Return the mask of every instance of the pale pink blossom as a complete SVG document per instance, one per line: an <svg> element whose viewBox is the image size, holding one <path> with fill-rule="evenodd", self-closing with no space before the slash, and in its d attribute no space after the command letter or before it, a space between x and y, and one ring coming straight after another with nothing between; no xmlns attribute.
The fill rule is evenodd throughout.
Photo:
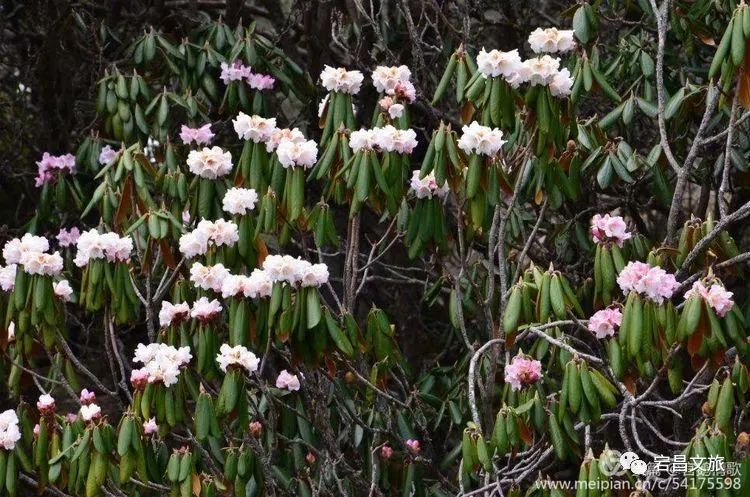
<svg viewBox="0 0 750 497"><path fill-rule="evenodd" d="M237 60L230 64L223 62L221 64L221 73L220 78L225 84L229 84L230 82L244 80L251 72L251 66L245 66L241 61Z"/></svg>
<svg viewBox="0 0 750 497"><path fill-rule="evenodd" d="M216 356L216 360L219 364L220 369L225 373L228 367L235 366L243 368L248 373L252 373L258 370L260 360L255 354L242 345L238 345L233 347L227 344L223 344L220 348L220 353Z"/></svg>
<svg viewBox="0 0 750 497"><path fill-rule="evenodd" d="M285 140L278 145L276 151L279 162L284 168L302 167L306 169L311 167L316 163L318 150L316 142L312 140L301 142L297 142Z"/></svg>
<svg viewBox="0 0 750 497"><path fill-rule="evenodd" d="M537 85L549 85L554 79L558 72L560 61L558 58L554 58L548 55L542 55L544 56L537 57L524 61L523 65L528 71L528 81L532 86Z"/></svg>
<svg viewBox="0 0 750 497"><path fill-rule="evenodd" d="M391 119L397 119L401 117L405 108L404 105L395 102L393 98L389 96L384 96L379 102L379 106L382 111L387 113Z"/></svg>
<svg viewBox="0 0 750 497"><path fill-rule="evenodd" d="M3 252L3 256L7 264L19 264L24 253L29 252L46 252L50 249L49 241L44 237L34 235L27 233L20 238L15 238L10 240L4 245Z"/></svg>
<svg viewBox="0 0 750 497"><path fill-rule="evenodd" d="M10 292L14 289L17 270L17 264L10 264L6 266L0 266L0 288L6 292Z"/></svg>
<svg viewBox="0 0 750 497"><path fill-rule="evenodd" d="M159 318L160 326L163 328L176 324L186 319L190 314L190 306L185 302L174 304L167 301L162 301L161 308L159 312Z"/></svg>
<svg viewBox="0 0 750 497"><path fill-rule="evenodd" d="M437 197L442 198L446 196L450 190L447 180L442 186L438 185L433 171L420 180L420 170L414 170L410 183L410 189L415 193L416 197L420 199Z"/></svg>
<svg viewBox="0 0 750 497"><path fill-rule="evenodd" d="M416 89L412 83L408 81L404 81L397 84L395 90L395 94L400 100L405 101L412 103L416 100Z"/></svg>
<svg viewBox="0 0 750 497"><path fill-rule="evenodd" d="M627 230L627 226L623 218L619 216L610 216L608 213L603 216L596 214L591 220L591 234L594 242L601 244L608 242L616 243L621 248L624 242L632 237L632 234Z"/></svg>
<svg viewBox="0 0 750 497"><path fill-rule="evenodd" d="M281 142L285 141L289 141L297 143L305 142L306 139L303 133L297 128L275 128L271 133L266 142L266 148L267 152L271 153L275 151Z"/></svg>
<svg viewBox="0 0 750 497"><path fill-rule="evenodd" d="M181 130L179 135L184 144L189 144L194 141L198 145L208 145L215 136L211 129L211 124L209 123L197 128L192 128L185 125L181 125Z"/></svg>
<svg viewBox="0 0 750 497"><path fill-rule="evenodd" d="M76 244L80 235L80 231L78 227L73 227L68 230L61 228L56 237L60 247L65 247L72 246Z"/></svg>
<svg viewBox="0 0 750 497"><path fill-rule="evenodd" d="M734 307L733 296L733 292L727 291L723 286L718 283L712 283L709 288L700 280L693 283L692 288L683 295L686 300L696 295L706 301L714 310L719 317L723 317Z"/></svg>
<svg viewBox="0 0 750 497"><path fill-rule="evenodd" d="M99 419L102 415L102 410L97 404L92 403L81 406L80 413L81 418L84 422L88 422L93 421Z"/></svg>
<svg viewBox="0 0 750 497"><path fill-rule="evenodd" d="M589 320L588 325L588 329L594 333L597 338L602 339L608 337L613 336L621 324L622 320L622 312L617 308L606 308L595 313Z"/></svg>
<svg viewBox="0 0 750 497"><path fill-rule="evenodd" d="M218 264L211 266L204 266L203 264L196 262L191 266L190 273L190 279L196 287L205 290L212 290L219 293L221 290L223 280L229 275L229 271L222 264Z"/></svg>
<svg viewBox="0 0 750 497"><path fill-rule="evenodd" d="M98 158L98 162L102 165L106 165L113 161L119 152L107 144L101 150Z"/></svg>
<svg viewBox="0 0 750 497"><path fill-rule="evenodd" d="M37 162L38 170L38 174L36 178L35 185L40 187L47 183L55 180L58 174L62 174L66 173L73 174L75 171L75 156L71 154L56 156L51 155L45 151L41 160Z"/></svg>
<svg viewBox="0 0 750 497"><path fill-rule="evenodd" d="M38 410L43 413L54 412L55 408L55 399L51 395L47 394L42 394L38 399L36 405Z"/></svg>
<svg viewBox="0 0 750 497"><path fill-rule="evenodd" d="M394 95L396 91L396 87L401 83L410 82L411 72L406 65L388 67L386 66L379 66L373 71L372 76L373 84L378 91L387 95Z"/></svg>
<svg viewBox="0 0 750 497"><path fill-rule="evenodd" d="M462 135L458 142L458 147L468 154L476 154L488 156L495 156L506 142L503 138L503 132L498 128L492 128L481 125L476 121L474 121L467 126L463 126L462 131Z"/></svg>
<svg viewBox="0 0 750 497"><path fill-rule="evenodd" d="M524 386L532 384L538 381L542 376L542 367L539 361L523 355L520 353L512 359L510 364L506 365L505 370L505 382L511 385L512 390L520 390Z"/></svg>
<svg viewBox="0 0 750 497"><path fill-rule="evenodd" d="M62 280L53 284L53 289L55 296L59 298L65 302L70 302L72 298L73 294L73 289L68 281L69 280Z"/></svg>
<svg viewBox="0 0 750 497"><path fill-rule="evenodd" d="M520 56L517 49L506 52L495 50L488 52L483 47L478 54L476 59L478 71L486 78L501 76L507 78L511 77L517 73L522 63Z"/></svg>
<svg viewBox="0 0 750 497"><path fill-rule="evenodd" d="M158 433L159 428L154 416L143 423L143 430L145 435L152 435Z"/></svg>
<svg viewBox="0 0 750 497"><path fill-rule="evenodd" d="M130 380L133 387L138 390L144 388L148 382L148 373L145 369L141 368L142 369L133 369L131 372Z"/></svg>
<svg viewBox="0 0 750 497"><path fill-rule="evenodd" d="M567 68L563 68L554 75L548 86L552 95L559 98L565 98L571 94L574 81L570 74L570 72Z"/></svg>
<svg viewBox="0 0 750 497"><path fill-rule="evenodd" d="M623 292L627 295L630 291L634 291L660 305L665 299L671 298L674 291L679 285L673 274L667 272L659 267L652 267L648 264L636 261L631 261L623 269L617 277L617 282Z"/></svg>
<svg viewBox="0 0 750 497"><path fill-rule="evenodd" d="M246 77L246 81L251 88L256 90L261 91L273 89L275 82L275 78L269 75L257 73L250 72Z"/></svg>
<svg viewBox="0 0 750 497"><path fill-rule="evenodd" d="M20 263L26 273L33 275L42 275L53 276L59 274L63 269L63 257L57 252L50 254L39 252L34 252L30 251L24 253L21 257Z"/></svg>
<svg viewBox="0 0 750 497"><path fill-rule="evenodd" d="M360 90L364 77L360 71L348 71L344 68L334 68L326 65L320 76L323 87L330 92L337 92L349 94L357 94Z"/></svg>
<svg viewBox="0 0 750 497"><path fill-rule="evenodd" d="M94 392L87 390L89 389L84 388L80 393L79 399L82 405L83 404L87 404L92 403L96 401L96 395Z"/></svg>
<svg viewBox="0 0 750 497"><path fill-rule="evenodd" d="M204 323L208 322L220 314L222 310L222 307L218 300L214 299L209 301L207 297L202 297L194 302L193 306L190 312L190 317Z"/></svg>
<svg viewBox="0 0 750 497"><path fill-rule="evenodd" d="M188 155L187 164L190 172L203 178L210 179L216 179L224 176L230 172L232 168L232 161L231 152L222 150L218 145L210 148L205 147L201 150L191 150Z"/></svg>
<svg viewBox="0 0 750 497"><path fill-rule="evenodd" d="M241 188L237 187L228 189L222 201L222 206L224 211L235 215L244 215L253 210L258 200L258 195L254 189Z"/></svg>
<svg viewBox="0 0 750 497"><path fill-rule="evenodd" d="M167 387L176 384L182 367L188 364L193 357L188 346L178 348L162 343L152 343L147 345L139 344L136 348L133 361L145 364L136 376L135 369L131 375L131 382L135 388L144 388L144 377L148 383L161 383Z"/></svg>
<svg viewBox="0 0 750 497"><path fill-rule="evenodd" d="M112 232L108 233L100 233L95 229L91 229L81 234L76 243L77 251L73 262L79 267L85 266L92 260L106 259L109 262L128 262L133 249L133 239L129 236L120 237L117 233Z"/></svg>
<svg viewBox="0 0 750 497"><path fill-rule="evenodd" d="M388 445L383 445L381 448L380 454L381 458L387 460L391 458L393 454L393 449Z"/></svg>
<svg viewBox="0 0 750 497"><path fill-rule="evenodd" d="M19 427L19 421L15 410L10 409L0 413L0 447L7 451L13 450L18 442L21 438L21 433Z"/></svg>
<svg viewBox="0 0 750 497"><path fill-rule="evenodd" d="M536 53L562 53L567 52L575 48L576 44L573 30L559 30L554 27L544 29L542 28L537 28L529 35L528 40L532 50Z"/></svg>
<svg viewBox="0 0 750 497"><path fill-rule="evenodd" d="M286 370L282 370L278 376L275 383L276 387L280 389L286 389L290 391L298 391L300 388L300 382L297 376L290 373Z"/></svg>
<svg viewBox="0 0 750 497"><path fill-rule="evenodd" d="M256 115L250 116L240 111L236 118L232 120L234 129L240 139L250 140L256 143L266 143L271 137L276 129L276 118L266 118Z"/></svg>

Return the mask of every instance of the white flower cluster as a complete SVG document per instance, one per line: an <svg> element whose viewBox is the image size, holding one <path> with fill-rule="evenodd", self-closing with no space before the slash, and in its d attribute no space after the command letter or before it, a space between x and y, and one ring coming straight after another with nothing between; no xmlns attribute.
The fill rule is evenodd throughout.
<svg viewBox="0 0 750 497"><path fill-rule="evenodd" d="M256 298L268 297L272 294L273 282L267 272L261 269L254 269L249 276L243 275L228 275L223 281L221 290L223 298L234 297Z"/></svg>
<svg viewBox="0 0 750 497"><path fill-rule="evenodd" d="M161 309L158 314L160 326L165 328L175 323L186 319L190 312L190 306L185 302L174 304L166 301L162 301Z"/></svg>
<svg viewBox="0 0 750 497"><path fill-rule="evenodd" d="M11 273L15 276L16 269L7 269L11 266L21 264L25 273L33 275L58 275L63 269L63 259L59 252L47 253L49 249L49 242L45 237L35 236L28 233L19 238L15 238L7 242L3 249L3 256L8 267L3 269L9 273L4 276L9 277ZM7 284L3 284L3 289L7 288Z"/></svg>
<svg viewBox="0 0 750 497"><path fill-rule="evenodd" d="M9 264L6 266L0 266L0 288L6 292L10 292L14 290L17 268L17 264Z"/></svg>
<svg viewBox="0 0 750 497"><path fill-rule="evenodd" d="M91 403L86 405L82 405L80 409L80 413L81 417L84 422L89 422L101 418L102 414L102 410L96 403Z"/></svg>
<svg viewBox="0 0 750 497"><path fill-rule="evenodd" d="M348 71L344 68L334 68L326 65L320 76L323 87L330 92L337 92L355 95L359 92L364 78L363 74L359 71Z"/></svg>
<svg viewBox="0 0 750 497"><path fill-rule="evenodd" d="M328 268L326 264L313 264L300 258L296 258L286 255L268 255L263 262L263 270L273 282L283 283L287 283L293 286L299 285L303 287L318 287L328 282L329 276Z"/></svg>
<svg viewBox="0 0 750 497"><path fill-rule="evenodd" d="M373 71L372 76L373 84L377 90L381 93L391 97L401 98L411 103L416 99L416 90L414 86L410 81L411 73L406 65L388 67L386 66L379 66Z"/></svg>
<svg viewBox="0 0 750 497"><path fill-rule="evenodd" d="M223 198L222 205L224 212L236 215L245 215L249 211L253 210L258 200L258 195L254 189L250 189L235 187L228 189Z"/></svg>
<svg viewBox="0 0 750 497"><path fill-rule="evenodd" d="M400 66L393 66L389 67L385 66L377 66L372 75L373 84L378 91L390 95L394 95L397 85L410 82L411 72L405 64Z"/></svg>
<svg viewBox="0 0 750 497"><path fill-rule="evenodd" d="M571 93L573 81L567 68L559 70L560 60L547 55L537 57L522 61L517 50L505 52L497 50L487 51L483 48L477 56L477 64L479 72L486 78L502 76L515 89L525 82L533 86L538 85L549 86L551 93L557 97L566 97Z"/></svg>
<svg viewBox="0 0 750 497"><path fill-rule="evenodd" d="M111 232L107 233L99 233L97 229L92 229L81 234L76 244L77 250L74 262L79 268L85 266L92 260L105 259L109 262L126 262L130 260L130 256L133 249L133 239L129 236L121 237L115 233Z"/></svg>
<svg viewBox="0 0 750 497"><path fill-rule="evenodd" d="M180 372L180 368L190 362L192 355L188 346L178 348L162 343L152 343L147 345L139 344L136 348L133 361L145 365L141 369L133 372L138 376L143 376L147 378L148 383L162 383L167 387L177 383Z"/></svg>
<svg viewBox="0 0 750 497"><path fill-rule="evenodd" d="M204 322L210 321L219 314L222 312L222 305L215 299L209 301L207 297L201 297L194 303L190 313L190 317L199 321Z"/></svg>
<svg viewBox="0 0 750 497"><path fill-rule="evenodd" d="M217 247L224 246L233 246L239 239L238 226L233 222L220 219L213 221L202 219L194 230L181 236L179 240L179 251L188 258L192 258L196 256L205 254L211 244Z"/></svg>
<svg viewBox="0 0 750 497"><path fill-rule="evenodd" d="M0 413L0 447L6 450L13 450L16 444L21 438L21 433L19 429L19 421L16 412L11 409Z"/></svg>
<svg viewBox="0 0 750 497"><path fill-rule="evenodd" d="M351 133L349 145L352 150L356 153L362 150L376 150L406 154L410 154L417 145L416 134L412 129L400 130L391 125L387 125L383 128L378 127L370 129L361 129Z"/></svg>
<svg viewBox="0 0 750 497"><path fill-rule="evenodd" d="M291 129L277 129L275 118L265 118L255 115L249 116L241 111L235 120L233 120L234 128L239 138L265 144L267 152L276 152L280 163L286 168L300 166L308 169L316 163L318 150L316 142L312 140L306 140L304 136L297 128Z"/></svg>
<svg viewBox="0 0 750 497"><path fill-rule="evenodd" d="M216 179L227 175L231 170L233 166L231 153L222 149L216 145L210 148L205 147L200 150L191 150L188 155L187 164L190 172L205 179Z"/></svg>
<svg viewBox="0 0 750 497"><path fill-rule="evenodd" d="M302 141L283 140L279 144L276 150L279 162L284 168L292 168L299 166L306 169L311 167L316 163L318 150L316 142L312 140Z"/></svg>
<svg viewBox="0 0 750 497"><path fill-rule="evenodd" d="M438 186L433 172L420 179L420 170L414 170L410 183L410 188L416 195L420 199L437 197L441 198L445 197L450 190L447 180L442 186Z"/></svg>
<svg viewBox="0 0 750 497"><path fill-rule="evenodd" d="M204 322L211 320L222 311L222 306L216 299L209 301L206 297L202 297L193 303L192 310L188 303L185 302L174 304L163 300L159 316L160 326L164 328L183 321L189 317Z"/></svg>
<svg viewBox="0 0 750 497"><path fill-rule="evenodd" d="M462 128L463 133L458 142L458 147L468 154L474 153L480 155L495 156L506 142L503 138L503 132L498 128L492 128L481 125L474 120L471 124Z"/></svg>
<svg viewBox="0 0 750 497"><path fill-rule="evenodd" d="M204 290L212 290L216 292L220 292L222 287L223 280L230 274L223 264L218 264L211 266L206 266L196 261L191 267L190 272L190 281L197 287Z"/></svg>
<svg viewBox="0 0 750 497"><path fill-rule="evenodd" d="M276 129L276 118L266 118L256 115L249 116L241 111L233 121L234 129L240 139L251 140L256 143L266 143L272 136Z"/></svg>
<svg viewBox="0 0 750 497"><path fill-rule="evenodd" d="M574 30L558 30L556 27L546 28L547 29L539 28L535 29L527 38L532 50L536 53L564 53L574 49L576 45L574 37Z"/></svg>
<svg viewBox="0 0 750 497"><path fill-rule="evenodd" d="M281 142L285 141L289 141L297 143L305 142L306 139L303 133L297 128L290 129L288 128L274 128L269 138L265 142L267 152L271 153L276 150Z"/></svg>
<svg viewBox="0 0 750 497"><path fill-rule="evenodd" d="M260 361L257 356L242 345L238 345L233 347L227 344L223 344L220 348L220 353L215 357L222 371L226 372L228 367L234 365L244 368L249 373L257 372Z"/></svg>

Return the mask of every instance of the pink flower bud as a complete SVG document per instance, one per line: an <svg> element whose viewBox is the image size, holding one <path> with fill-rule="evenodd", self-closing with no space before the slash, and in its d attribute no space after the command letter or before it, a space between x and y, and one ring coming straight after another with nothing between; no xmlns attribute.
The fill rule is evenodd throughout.
<svg viewBox="0 0 750 497"><path fill-rule="evenodd" d="M393 449L388 445L383 445L380 452L381 458L387 460L391 458L393 454Z"/></svg>
<svg viewBox="0 0 750 497"><path fill-rule="evenodd" d="M259 439L262 433L262 423L259 421L254 421L249 424L249 430L252 436Z"/></svg>
<svg viewBox="0 0 750 497"><path fill-rule="evenodd" d="M84 388L81 392L80 395L80 402L85 405L92 403L96 401L96 395L95 393Z"/></svg>
<svg viewBox="0 0 750 497"><path fill-rule="evenodd" d="M421 450L420 442L418 440L410 439L406 441L406 443L407 447L412 454L415 455L419 454Z"/></svg>

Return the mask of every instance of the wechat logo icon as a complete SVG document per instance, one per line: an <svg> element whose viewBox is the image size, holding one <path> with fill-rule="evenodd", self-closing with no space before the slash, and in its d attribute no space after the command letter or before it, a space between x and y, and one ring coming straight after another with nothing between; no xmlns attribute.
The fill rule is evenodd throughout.
<svg viewBox="0 0 750 497"><path fill-rule="evenodd" d="M633 452L627 451L620 455L619 461L621 465L624 469L629 470L636 475L644 475L647 471L647 463L639 458L639 456Z"/></svg>

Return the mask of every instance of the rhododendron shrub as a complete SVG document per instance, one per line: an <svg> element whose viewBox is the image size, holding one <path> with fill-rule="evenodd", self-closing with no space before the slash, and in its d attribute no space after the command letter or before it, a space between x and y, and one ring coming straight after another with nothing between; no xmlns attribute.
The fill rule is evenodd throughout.
<svg viewBox="0 0 750 497"><path fill-rule="evenodd" d="M0 495L140 496L539 496L661 495L673 488L663 461L685 462L679 496L741 496L750 483L748 290L745 280L750 251L745 226L750 214L746 177L750 10L743 2L545 3L543 21L525 6L456 2L381 2L376 6L271 2L155 2L146 11L174 10L162 19L129 15L123 27L86 2L67 5L61 50L99 49L98 65L79 106L88 118L63 140L32 144L34 159L22 161L36 207L3 231L0 277L0 376L4 390L0 421ZM16 99L36 98L22 87Z"/></svg>

